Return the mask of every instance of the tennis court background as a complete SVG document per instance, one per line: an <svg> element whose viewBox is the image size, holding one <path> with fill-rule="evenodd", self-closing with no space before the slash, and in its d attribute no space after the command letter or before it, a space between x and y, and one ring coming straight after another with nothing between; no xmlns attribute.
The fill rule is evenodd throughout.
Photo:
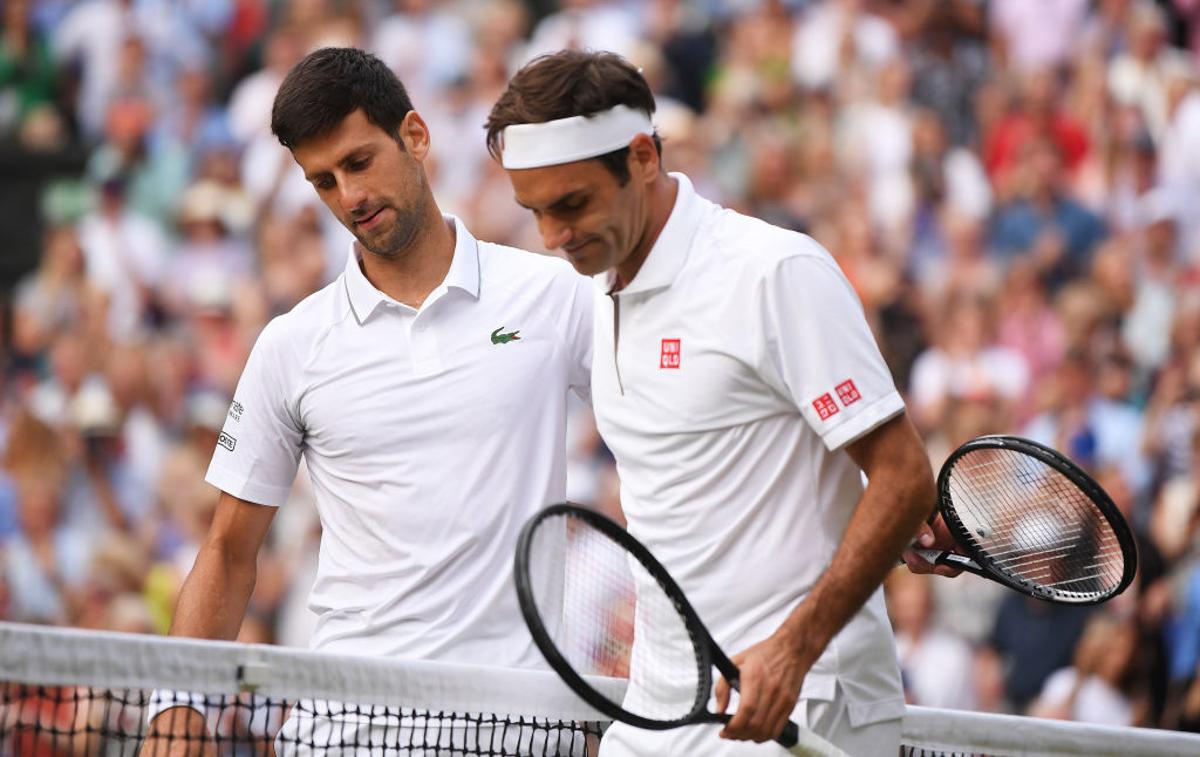
<svg viewBox="0 0 1200 757"><path fill-rule="evenodd" d="M6 1L0 60L0 275L3 279L3 405L0 409L0 619L161 633L216 499L201 477L246 354L262 324L329 279L342 264L345 237L264 129L275 84L298 55L320 44L354 44L376 50L398 71L433 131L435 194L480 237L540 250L534 227L483 148L482 119L516 64L566 43L613 49L640 64L657 91L668 168L687 172L704 195L779 225L805 230L831 249L854 284L936 464L959 440L991 431L1021 432L1061 448L1096 474L1142 532L1142 582L1123 598L1093 613L1034 605L967 578L953 583L896 576L891 597L912 702L1195 729L1200 721L1200 573L1197 567L1197 414L1200 410L1200 301L1196 199L1200 192L1200 96L1197 92L1197 16L1182 2L993 1L901 2L584 2L531 6L519 2L135 1ZM316 531L303 477L273 531L243 637L303 646ZM618 506L612 464L581 407L572 434L571 497L612 511Z"/></svg>

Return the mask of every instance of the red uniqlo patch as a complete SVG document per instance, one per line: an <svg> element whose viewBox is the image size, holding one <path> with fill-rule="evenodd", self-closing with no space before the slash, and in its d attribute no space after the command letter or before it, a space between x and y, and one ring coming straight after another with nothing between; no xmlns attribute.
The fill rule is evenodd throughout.
<svg viewBox="0 0 1200 757"><path fill-rule="evenodd" d="M861 395L852 380L847 379L836 387L837 394L843 406L848 406L861 399Z"/></svg>
<svg viewBox="0 0 1200 757"><path fill-rule="evenodd" d="M822 421L826 420L830 417L838 413L839 409L831 394L827 393L813 400L813 405Z"/></svg>
<svg viewBox="0 0 1200 757"><path fill-rule="evenodd" d="M662 339L661 346L660 369L679 369L681 362L681 339Z"/></svg>

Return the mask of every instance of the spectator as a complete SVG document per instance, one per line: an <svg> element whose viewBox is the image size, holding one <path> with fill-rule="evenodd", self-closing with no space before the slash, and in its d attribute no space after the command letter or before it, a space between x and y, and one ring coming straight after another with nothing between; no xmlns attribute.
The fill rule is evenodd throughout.
<svg viewBox="0 0 1200 757"><path fill-rule="evenodd" d="M967 642L939 627L934 620L934 595L930 577L897 571L890 575L886 584L890 615L896 636L897 650L908 703L922 706L957 709L975 709L977 705L972 680L972 650Z"/></svg>
<svg viewBox="0 0 1200 757"><path fill-rule="evenodd" d="M79 228L80 244L83 250L89 285L104 296L107 308L107 325L109 336L127 342L139 336L152 318L157 304L157 290L167 259L166 239L154 223L134 213L126 203L128 180L126 176L116 175L104 181L100 188L99 207L80 221Z"/></svg>
<svg viewBox="0 0 1200 757"><path fill-rule="evenodd" d="M10 432L10 445L4 461L6 470L13 480L17 497L18 530L7 538L0 553L10 591L14 619L25 622L68 624L75 620L94 542L91 532L65 521L63 506L63 488L66 482L66 471L62 464L64 454L56 432L29 413L21 412Z"/></svg>
<svg viewBox="0 0 1200 757"><path fill-rule="evenodd" d="M1024 712L1040 693L1047 679L1056 671L1070 663L1093 608L1087 606L1051 604L1008 591L1002 600L996 622L989 639L989 646L1003 662L1006 698L1010 706L1018 712Z"/></svg>
<svg viewBox="0 0 1200 757"><path fill-rule="evenodd" d="M1135 647L1136 629L1131 622L1120 622L1098 614L1089 621L1075 654L1072 666L1055 672L1046 681L1039 696L1030 708L1030 715L1117 726L1129 726L1135 723L1134 701L1123 690Z"/></svg>
<svg viewBox="0 0 1200 757"><path fill-rule="evenodd" d="M948 405L952 400L994 397L1000 399L1006 409L1006 415L1011 418L1017 402L1026 394L1030 369L1019 353L996 344L990 331L993 327L988 303L978 298L966 295L956 295L946 304L938 321L938 336L934 345L919 356L913 366L911 409L919 427L928 430L938 427L945 419Z"/></svg>
<svg viewBox="0 0 1200 757"><path fill-rule="evenodd" d="M1049 140L1034 140L1024 148L1021 163L1021 185L1014 199L998 209L992 228L991 241L998 254L1009 260L1018 256L1030 256L1047 285L1054 291L1089 267L1091 253L1106 233L1102 220L1063 193L1062 161L1057 148Z"/></svg>
<svg viewBox="0 0 1200 757"><path fill-rule="evenodd" d="M57 100L57 72L48 40L35 28L30 0L9 0L3 7L4 21L0 44L0 138L23 137L27 125L37 114L49 112L54 120L59 118L55 108Z"/></svg>

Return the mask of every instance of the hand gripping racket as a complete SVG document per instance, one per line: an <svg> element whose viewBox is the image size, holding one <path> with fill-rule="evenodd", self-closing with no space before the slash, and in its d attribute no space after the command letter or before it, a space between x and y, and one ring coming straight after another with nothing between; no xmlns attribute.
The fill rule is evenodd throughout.
<svg viewBox="0 0 1200 757"><path fill-rule="evenodd" d="M986 436L972 439L955 450L941 468L938 478L939 512L965 556L951 551L916 549L928 562L960 568L1036 598L1063 604L1093 604L1103 602L1124 591L1135 575L1137 560L1136 547L1128 525L1108 495L1089 475L1060 453L1034 441L1012 436Z"/></svg>
<svg viewBox="0 0 1200 757"><path fill-rule="evenodd" d="M738 669L712 638L676 582L646 548L618 524L591 510L566 503L545 508L527 523L520 534L515 559L515 580L522 613L537 645L556 673L584 700L614 720L645 729L664 730L699 723L727 723L732 715L715 713L708 709L715 667L735 691L738 687ZM777 741L795 754L846 757L844 751L790 721ZM628 680L628 686L603 685L615 678Z"/></svg>

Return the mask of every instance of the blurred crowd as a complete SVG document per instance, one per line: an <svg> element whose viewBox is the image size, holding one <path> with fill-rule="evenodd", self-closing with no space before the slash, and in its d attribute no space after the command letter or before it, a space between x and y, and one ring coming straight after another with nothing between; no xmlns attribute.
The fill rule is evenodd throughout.
<svg viewBox="0 0 1200 757"><path fill-rule="evenodd" d="M936 467L957 444L982 433L1019 433L1060 448L1097 477L1138 530L1139 578L1127 593L1100 608L1051 606L969 577L947 581L897 571L886 584L910 702L928 706L1018 712L1096 722L1200 729L1200 97L1200 0L560 0L0 0L0 148L38 156L73 147L88 152L83 174L49 183L41 199L41 263L5 293L0 406L0 619L141 632L166 632L176 593L211 519L217 495L202 479L245 359L262 325L338 275L349 239L269 132L271 100L285 72L307 51L331 44L372 49L400 75L433 133L431 176L442 209L460 215L478 237L543 252L532 218L512 201L507 179L485 152L482 123L512 72L539 53L570 46L615 50L638 64L656 91L667 167L687 173L704 196L776 224L809 233L831 250L857 290ZM320 528L303 473L271 532L242 639L304 646L312 620L305 606ZM572 430L571 498L616 512L620 503L613 465L581 405Z"/></svg>

